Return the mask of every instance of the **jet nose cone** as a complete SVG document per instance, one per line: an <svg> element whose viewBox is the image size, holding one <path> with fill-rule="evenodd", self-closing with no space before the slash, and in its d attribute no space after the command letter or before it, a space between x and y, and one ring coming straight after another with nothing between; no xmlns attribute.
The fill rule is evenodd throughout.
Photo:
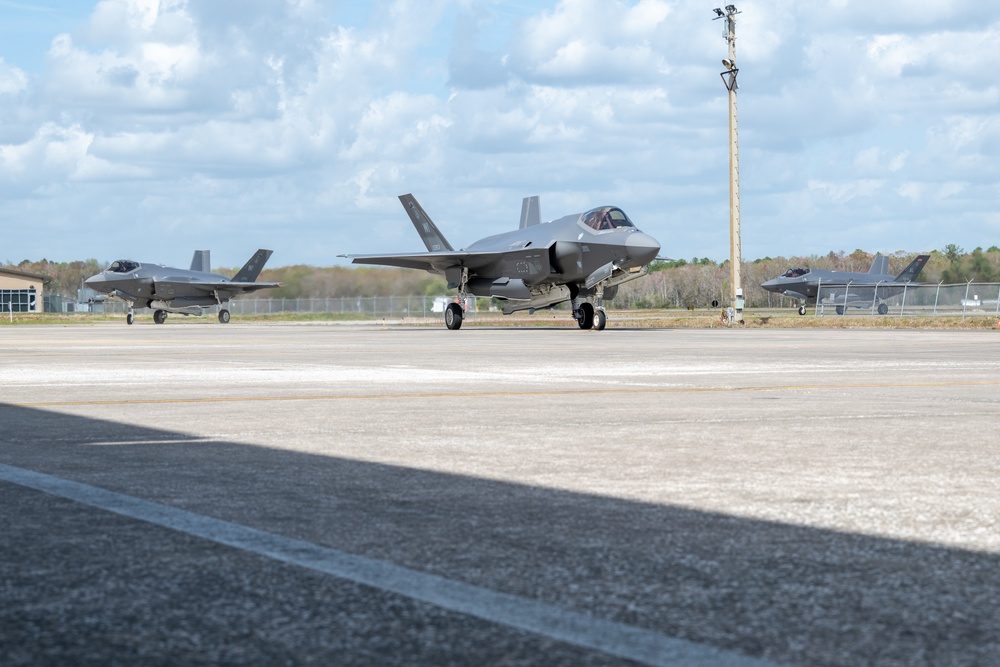
<svg viewBox="0 0 1000 667"><path fill-rule="evenodd" d="M88 278L84 281L84 285L89 288L98 291L103 287L106 280L103 274L97 274Z"/></svg>
<svg viewBox="0 0 1000 667"><path fill-rule="evenodd" d="M762 288L768 291L775 292L780 291L780 286L779 279L773 279L761 284Z"/></svg>
<svg viewBox="0 0 1000 667"><path fill-rule="evenodd" d="M626 247L629 257L633 260L634 264L639 266L648 264L654 260L660 249L660 244L652 237L647 234L640 232L636 232L629 235L626 240Z"/></svg>

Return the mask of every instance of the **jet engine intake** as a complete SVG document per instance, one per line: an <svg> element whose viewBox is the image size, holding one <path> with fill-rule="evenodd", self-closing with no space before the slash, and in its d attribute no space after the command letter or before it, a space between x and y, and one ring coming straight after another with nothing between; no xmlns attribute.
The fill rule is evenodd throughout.
<svg viewBox="0 0 1000 667"><path fill-rule="evenodd" d="M583 272L583 262L582 249L580 244L572 241L556 241L550 248L550 264L556 271L569 279L581 276Z"/></svg>

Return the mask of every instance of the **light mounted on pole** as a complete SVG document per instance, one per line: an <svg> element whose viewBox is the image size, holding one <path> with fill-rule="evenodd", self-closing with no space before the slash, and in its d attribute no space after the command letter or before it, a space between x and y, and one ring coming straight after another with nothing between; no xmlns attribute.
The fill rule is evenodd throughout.
<svg viewBox="0 0 1000 667"><path fill-rule="evenodd" d="M736 65L735 49L736 35L736 15L740 13L734 5L725 5L725 10L718 8L713 9L716 15L713 20L726 19L723 34L729 46L728 58L721 60L725 71L720 74L729 96L730 201L730 257L732 294L729 315L730 325L734 322L743 323L744 298L741 282L741 245L738 144L737 99L737 77L739 70Z"/></svg>

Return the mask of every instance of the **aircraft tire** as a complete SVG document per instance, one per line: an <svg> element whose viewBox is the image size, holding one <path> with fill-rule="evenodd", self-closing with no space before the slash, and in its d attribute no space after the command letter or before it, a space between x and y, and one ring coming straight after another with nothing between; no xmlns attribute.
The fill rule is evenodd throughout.
<svg viewBox="0 0 1000 667"><path fill-rule="evenodd" d="M226 309L221 309L218 313L218 319L220 323L225 324L230 321L230 312Z"/></svg>
<svg viewBox="0 0 1000 667"><path fill-rule="evenodd" d="M584 330L592 329L594 324L594 306L588 302L584 302L580 306L577 319L579 327Z"/></svg>
<svg viewBox="0 0 1000 667"><path fill-rule="evenodd" d="M163 324L167 317L167 313L162 310L155 310L153 316L154 322L157 324Z"/></svg>
<svg viewBox="0 0 1000 667"><path fill-rule="evenodd" d="M806 313L806 308L803 304L803 306L799 306L798 310L798 314L803 317Z"/></svg>
<svg viewBox="0 0 1000 667"><path fill-rule="evenodd" d="M879 315L887 315L888 313L888 308L887 304L881 302L878 306L877 311Z"/></svg>
<svg viewBox="0 0 1000 667"><path fill-rule="evenodd" d="M837 305L839 306L836 306L835 311L837 315L844 315L845 311L845 307L841 305Z"/></svg>
<svg viewBox="0 0 1000 667"><path fill-rule="evenodd" d="M132 325L134 322L134 314L132 313L128 313L126 319L127 326L128 325Z"/></svg>
<svg viewBox="0 0 1000 667"><path fill-rule="evenodd" d="M456 330L461 329L463 317L463 311L460 305L456 303L451 303L446 307L444 315L446 327L450 330Z"/></svg>
<svg viewBox="0 0 1000 667"><path fill-rule="evenodd" d="M607 322L607 317L606 313L603 308L595 310L594 319L594 323L593 325L595 330L600 331L604 330L606 326Z"/></svg>

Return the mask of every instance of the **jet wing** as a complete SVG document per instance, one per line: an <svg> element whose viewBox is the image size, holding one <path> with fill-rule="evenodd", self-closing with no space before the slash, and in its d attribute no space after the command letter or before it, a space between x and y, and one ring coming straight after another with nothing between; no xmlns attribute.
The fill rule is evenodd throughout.
<svg viewBox="0 0 1000 667"><path fill-rule="evenodd" d="M281 287L281 283L258 282L203 282L156 280L155 285L157 294L168 293L179 293L193 290L211 294L217 291L238 294L252 292L264 289Z"/></svg>
<svg viewBox="0 0 1000 667"><path fill-rule="evenodd" d="M454 251L450 252L431 252L407 254L372 255L340 255L351 260L355 264L368 264L425 270L434 273L443 273L446 269L454 267L466 267L474 269L486 266L497 261L505 253L489 251L479 252Z"/></svg>

